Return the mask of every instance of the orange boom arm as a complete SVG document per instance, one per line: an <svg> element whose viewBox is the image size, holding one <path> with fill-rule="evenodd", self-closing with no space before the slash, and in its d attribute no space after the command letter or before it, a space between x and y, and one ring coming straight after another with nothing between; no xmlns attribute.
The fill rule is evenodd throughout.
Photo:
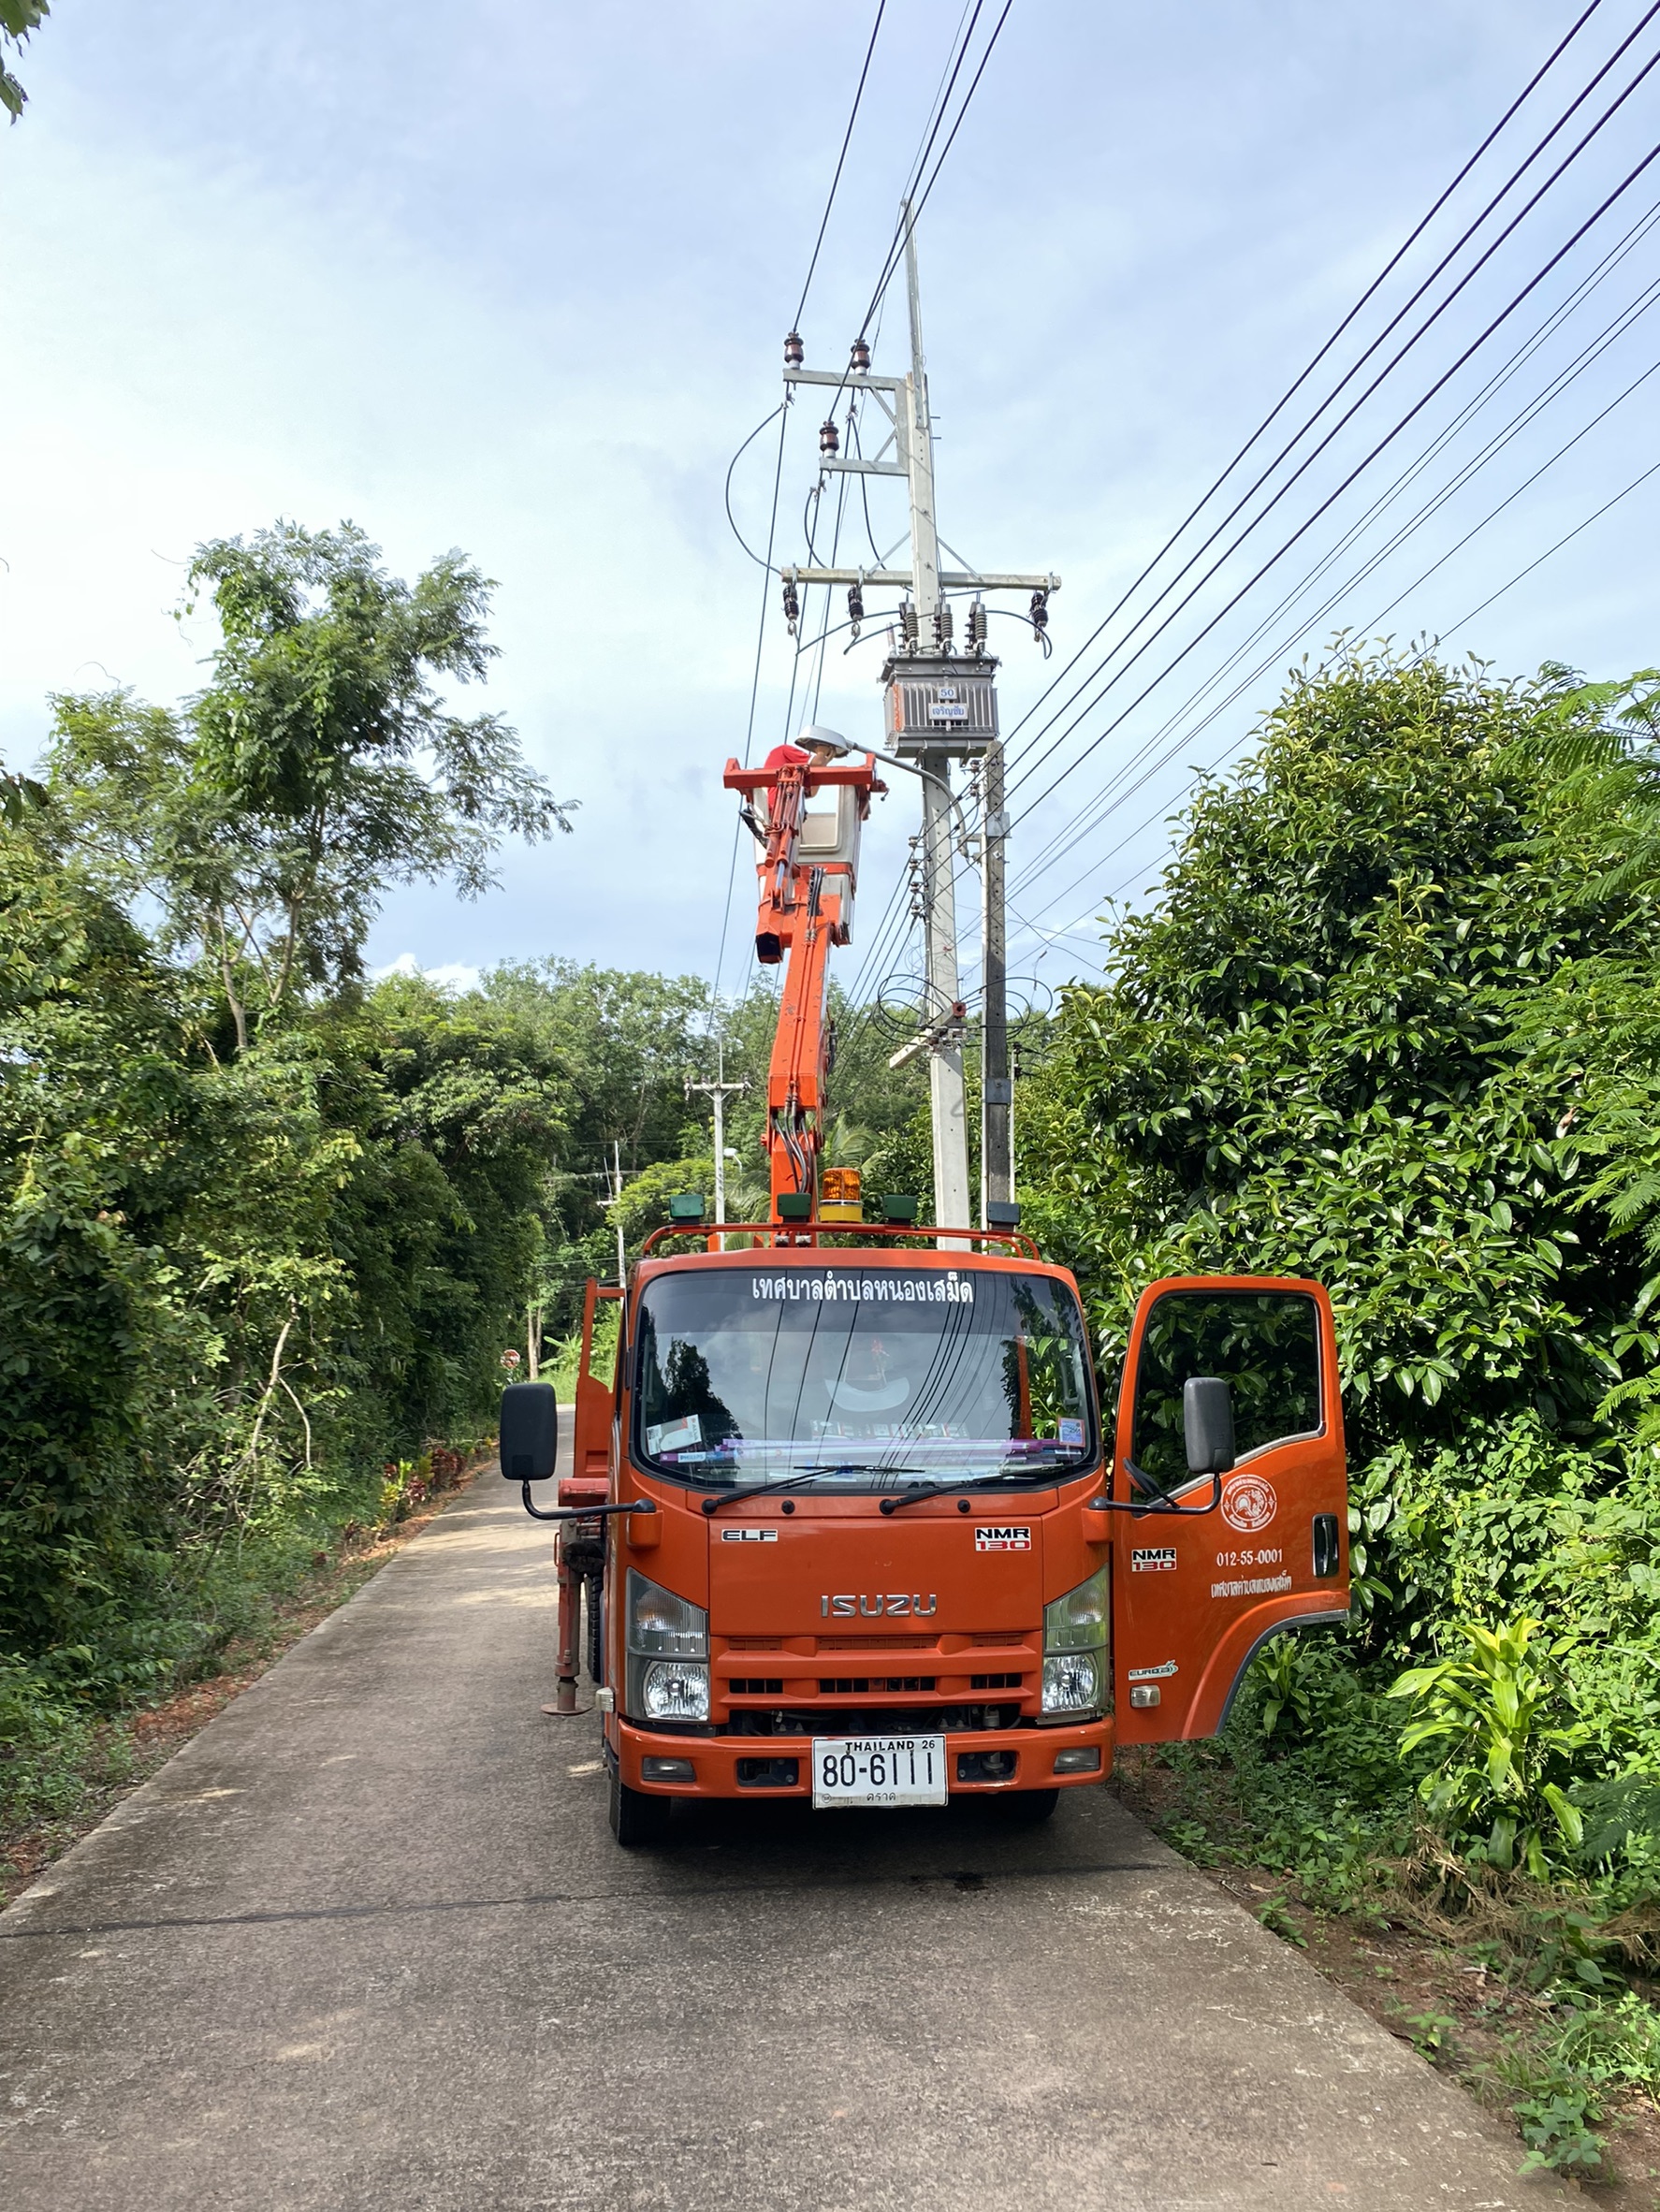
<svg viewBox="0 0 1660 2212"><path fill-rule="evenodd" d="M805 1193L817 1212L818 1163L828 1041L824 1013L829 946L850 942L860 832L872 792L886 788L877 779L873 756L819 766L796 762L750 770L729 759L724 785L745 795L749 824L759 844L756 953L763 965L784 965L779 1013L769 1070L765 1142L769 1162L772 1219L784 1218L779 1199Z"/></svg>

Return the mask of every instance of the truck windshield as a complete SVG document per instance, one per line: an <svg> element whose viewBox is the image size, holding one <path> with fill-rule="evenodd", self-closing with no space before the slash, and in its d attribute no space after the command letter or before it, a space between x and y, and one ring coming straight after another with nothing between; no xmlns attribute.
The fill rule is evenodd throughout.
<svg viewBox="0 0 1660 2212"><path fill-rule="evenodd" d="M835 1491L902 1488L918 1479L966 1482L1047 1478L1084 1469L1096 1456L1096 1430L1082 1317L1071 1290L1052 1278L992 1270L824 1265L674 1273L648 1284L640 1302L634 1381L634 1449L648 1466L691 1481L724 1487L790 1480L792 1488Z"/></svg>

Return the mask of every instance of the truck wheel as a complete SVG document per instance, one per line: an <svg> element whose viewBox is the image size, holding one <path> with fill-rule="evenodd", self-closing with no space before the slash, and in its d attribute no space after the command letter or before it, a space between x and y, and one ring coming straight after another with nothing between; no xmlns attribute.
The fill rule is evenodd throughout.
<svg viewBox="0 0 1660 2212"><path fill-rule="evenodd" d="M997 1800L1003 1817L1013 1826L1037 1826L1048 1820L1055 1813L1060 1794L1057 1788L1015 1791Z"/></svg>
<svg viewBox="0 0 1660 2212"><path fill-rule="evenodd" d="M666 1841L672 1808L672 1799L638 1791L625 1784L613 1772L609 1791L609 1819L613 1834L619 1844L628 1849L657 1844Z"/></svg>

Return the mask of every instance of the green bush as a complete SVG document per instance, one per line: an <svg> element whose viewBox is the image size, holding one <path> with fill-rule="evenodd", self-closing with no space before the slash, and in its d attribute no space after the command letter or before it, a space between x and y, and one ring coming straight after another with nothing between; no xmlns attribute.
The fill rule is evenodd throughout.
<svg viewBox="0 0 1660 2212"><path fill-rule="evenodd" d="M1402 1675L1388 1693L1414 1708L1401 1742L1404 1754L1433 1747L1436 1761L1419 1787L1432 1815L1466 1854L1507 1872L1519 1864L1541 1882L1576 1855L1583 1839L1583 1817L1566 1794L1575 1778L1573 1762L1593 1733L1572 1716L1562 1675L1550 1665L1550 1644L1536 1639L1539 1623L1523 1616L1494 1629L1468 1622L1453 1624L1450 1637L1463 1651Z"/></svg>

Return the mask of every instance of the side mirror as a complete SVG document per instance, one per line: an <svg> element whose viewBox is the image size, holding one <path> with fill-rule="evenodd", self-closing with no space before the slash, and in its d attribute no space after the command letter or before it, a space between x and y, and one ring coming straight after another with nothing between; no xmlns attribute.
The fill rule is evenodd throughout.
<svg viewBox="0 0 1660 2212"><path fill-rule="evenodd" d="M537 1381L510 1384L502 1391L500 1413L499 1453L501 1471L506 1480L520 1483L549 1479L555 1472L558 1443L558 1411L554 1386Z"/></svg>
<svg viewBox="0 0 1660 2212"><path fill-rule="evenodd" d="M1188 1473L1195 1475L1222 1475L1231 1470L1235 1463L1235 1438L1230 1388L1227 1380L1215 1377L1188 1377L1184 1384L1184 1436Z"/></svg>

